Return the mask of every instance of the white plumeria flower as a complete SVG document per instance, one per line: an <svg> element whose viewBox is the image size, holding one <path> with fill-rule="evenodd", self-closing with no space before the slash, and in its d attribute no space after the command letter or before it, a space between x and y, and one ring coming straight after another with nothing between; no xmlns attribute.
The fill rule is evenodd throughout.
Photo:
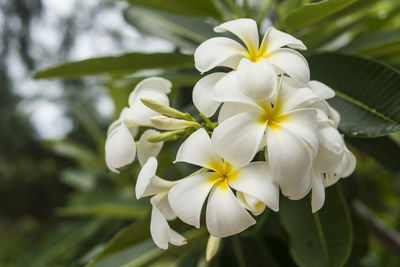
<svg viewBox="0 0 400 267"><path fill-rule="evenodd" d="M318 121L330 121L337 129L340 121L340 114L324 100L332 98L335 96L335 92L329 87L321 82L313 80L315 81L310 81L307 87L311 89L317 96L321 98L321 101L316 102L310 106L316 108L318 112Z"/></svg>
<svg viewBox="0 0 400 267"><path fill-rule="evenodd" d="M260 207L259 201L276 212L279 207L279 190L277 185L271 180L271 176L265 162L253 162L249 164L241 165L232 165L219 156L210 138L205 130L201 128L192 134L181 146L178 151L176 161L189 163L200 166L209 170L209 171L198 173L182 180L178 183L169 191L168 198L172 209L179 218L183 221L198 228L200 227L200 217L203 204L209 194L206 210L206 220L207 228L211 235L218 238L229 236L241 232L256 222L253 218L246 210L246 205L242 205L241 203L235 196L232 189L236 190L237 194L242 193L251 196L252 200L249 200L249 205L256 207Z"/></svg>
<svg viewBox="0 0 400 267"><path fill-rule="evenodd" d="M126 115L126 120L127 120L134 124L142 126L150 126L151 124L150 118L155 116L162 115L144 105L141 101L141 99L148 99L153 100L159 103L164 105L169 106L169 100L166 94L170 93L172 84L171 82L163 78L157 77L151 77L153 78L148 78L140 82L135 88L129 96L128 102L130 106Z"/></svg>
<svg viewBox="0 0 400 267"><path fill-rule="evenodd" d="M125 122L120 122L116 121L109 127L109 134L107 137L105 145L105 154L106 164L109 169L116 173L120 173L117 169L132 163L135 158L136 152L140 164L143 165L150 156L157 156L161 150L164 142L151 143L146 140L150 137L159 134L160 132L153 130L146 130L141 136L136 146L134 139L137 131L137 127L130 128L129 130Z"/></svg>
<svg viewBox="0 0 400 267"><path fill-rule="evenodd" d="M168 192L178 181L173 182L162 179L156 175L157 165L157 161L155 157L150 157L140 171L137 181L135 191L137 199L148 196L154 195L150 200L152 206L152 210L150 228L151 235L156 245L163 249L168 249L168 243L178 246L183 245L187 243L186 239L181 235L169 227L168 220L172 220L176 219L176 216L172 210L168 202Z"/></svg>
<svg viewBox="0 0 400 267"><path fill-rule="evenodd" d="M111 124L108 130L108 134L105 145L105 157L108 168L112 171L118 173L117 167L119 168L129 164L135 159L136 150L134 137L136 134L139 126L147 125L147 126L151 124L150 118L160 114L146 107L139 99L144 98L151 99L165 105L169 105L169 101L166 94L170 92L171 84L169 81L163 78L155 77L152 78L144 79L133 90L129 97L129 107L125 107L122 111L118 120L117 120Z"/></svg>
<svg viewBox="0 0 400 267"><path fill-rule="evenodd" d="M107 134L107 138L105 144L105 158L106 164L109 169L114 172L119 173L117 169L133 162L136 152L134 137L137 133L138 128L134 125L130 125L123 120L129 108L124 108L121 113L119 119L113 122L108 129Z"/></svg>
<svg viewBox="0 0 400 267"><path fill-rule="evenodd" d="M256 22L252 19L242 18L224 23L213 29L217 32L230 32L237 36L245 45L226 37L216 37L205 41L195 50L195 65L198 70L202 72L208 71L217 66L225 66L237 70L236 77L236 81L242 93L252 98L261 100L270 98L273 94L277 85L275 78L277 74L285 73L305 86L309 82L310 74L308 63L302 55L291 48L306 50L305 46L301 41L286 33L280 31L272 27L268 27L260 46L258 31ZM196 105L199 100L194 98ZM283 48L285 46L290 48Z"/></svg>
<svg viewBox="0 0 400 267"><path fill-rule="evenodd" d="M332 185L342 178L348 177L355 170L356 161L355 157L346 146L342 137L337 129L338 121L333 121L339 117L329 119L327 114L331 114L334 109L329 106L326 101L320 101L324 104L319 107L323 107L324 111L319 111L318 131L319 137L319 148L318 153L314 161L312 169L312 211L315 212L322 208L325 200L325 187ZM313 106L318 106L316 102Z"/></svg>
<svg viewBox="0 0 400 267"><path fill-rule="evenodd" d="M249 163L260 149L266 146L265 157L269 163L274 181L281 186L290 187L299 183L311 169L313 158L318 152L317 110L305 107L320 99L309 88L298 88L293 84L292 79L285 77L281 80L281 87L275 98L270 101L256 101L243 95L237 88L231 74L224 76L226 86L221 87L213 96L216 101L225 102L220 112L219 120L220 124L215 128L212 137L216 147L221 156L232 164L241 165Z"/></svg>

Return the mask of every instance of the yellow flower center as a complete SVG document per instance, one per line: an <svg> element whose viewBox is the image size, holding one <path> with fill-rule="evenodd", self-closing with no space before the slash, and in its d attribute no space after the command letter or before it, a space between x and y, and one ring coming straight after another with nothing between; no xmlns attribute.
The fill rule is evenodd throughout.
<svg viewBox="0 0 400 267"><path fill-rule="evenodd" d="M210 164L210 169L214 170L215 172L210 175L209 180L210 183L216 184L221 187L225 189L227 189L228 184L236 179L238 175L238 173L232 165L225 161L221 164L220 162L214 162Z"/></svg>
<svg viewBox="0 0 400 267"><path fill-rule="evenodd" d="M261 45L260 49L256 50L253 49L249 47L247 49L247 57L250 61L254 62L258 62L259 60L263 58L266 59L268 58L268 53L267 55L265 45Z"/></svg>
<svg viewBox="0 0 400 267"><path fill-rule="evenodd" d="M275 103L265 101L261 101L257 103L264 111L258 118L258 120L260 124L265 125L265 124L271 129L276 129L280 128L279 124L283 122L285 120L285 116L281 116L281 106L279 102L280 101L275 101Z"/></svg>

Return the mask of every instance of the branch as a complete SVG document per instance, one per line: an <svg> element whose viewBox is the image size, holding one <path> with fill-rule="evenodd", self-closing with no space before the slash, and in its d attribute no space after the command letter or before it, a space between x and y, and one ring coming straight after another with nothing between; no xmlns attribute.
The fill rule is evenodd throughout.
<svg viewBox="0 0 400 267"><path fill-rule="evenodd" d="M385 246L397 255L400 255L400 234L396 231L390 229L382 223L380 219L369 210L363 203L358 200L354 200L351 204L352 209L367 226L375 236L375 237L381 241L384 246Z"/></svg>

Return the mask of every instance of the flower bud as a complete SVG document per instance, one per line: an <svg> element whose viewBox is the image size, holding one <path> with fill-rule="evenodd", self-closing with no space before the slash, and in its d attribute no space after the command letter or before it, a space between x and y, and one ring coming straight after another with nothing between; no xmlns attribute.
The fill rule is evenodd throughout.
<svg viewBox="0 0 400 267"><path fill-rule="evenodd" d="M162 116L155 116L151 118L150 117L151 125L154 127L161 130L173 130L182 129L190 127L200 128L200 127L199 123L191 121L182 120L180 119L176 119L164 116L160 115Z"/></svg>
<svg viewBox="0 0 400 267"><path fill-rule="evenodd" d="M210 236L207 243L206 254L206 261L210 261L216 254L218 251L220 244L220 240L222 239L210 235Z"/></svg>
<svg viewBox="0 0 400 267"><path fill-rule="evenodd" d="M173 118L178 118L183 119L187 118L186 114L180 111L165 105L161 104L156 101L150 99L144 98L142 98L140 99L143 104L149 108L161 114L166 115Z"/></svg>
<svg viewBox="0 0 400 267"><path fill-rule="evenodd" d="M259 215L265 210L266 206L265 204L258 199L248 194L238 191L236 195L237 195L237 199L245 206L245 208L251 211L253 215L257 216Z"/></svg>

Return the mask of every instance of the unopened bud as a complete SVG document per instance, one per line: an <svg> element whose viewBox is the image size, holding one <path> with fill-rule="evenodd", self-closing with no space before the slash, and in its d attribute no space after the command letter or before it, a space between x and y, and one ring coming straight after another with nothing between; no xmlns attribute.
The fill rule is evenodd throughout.
<svg viewBox="0 0 400 267"><path fill-rule="evenodd" d="M220 244L220 240L222 239L210 235L210 236L207 243L206 254L206 261L210 261L216 254L218 251Z"/></svg>
<svg viewBox="0 0 400 267"><path fill-rule="evenodd" d="M186 114L180 111L168 106L161 104L156 101L150 99L144 98L142 98L140 99L143 104L149 108L159 113L173 118L177 118L184 119L186 118Z"/></svg>
<svg viewBox="0 0 400 267"><path fill-rule="evenodd" d="M162 116L155 116L149 119L151 120L152 126L158 129L163 130L171 130L184 129L189 127L193 127L197 129L201 127L199 123L196 122L179 119L172 118L164 116L160 115Z"/></svg>
<svg viewBox="0 0 400 267"><path fill-rule="evenodd" d="M180 130L176 130L164 132L156 135L154 135L148 138L147 141L153 143L157 142L166 141L177 140L181 135L186 133L186 130L184 129L178 129Z"/></svg>

